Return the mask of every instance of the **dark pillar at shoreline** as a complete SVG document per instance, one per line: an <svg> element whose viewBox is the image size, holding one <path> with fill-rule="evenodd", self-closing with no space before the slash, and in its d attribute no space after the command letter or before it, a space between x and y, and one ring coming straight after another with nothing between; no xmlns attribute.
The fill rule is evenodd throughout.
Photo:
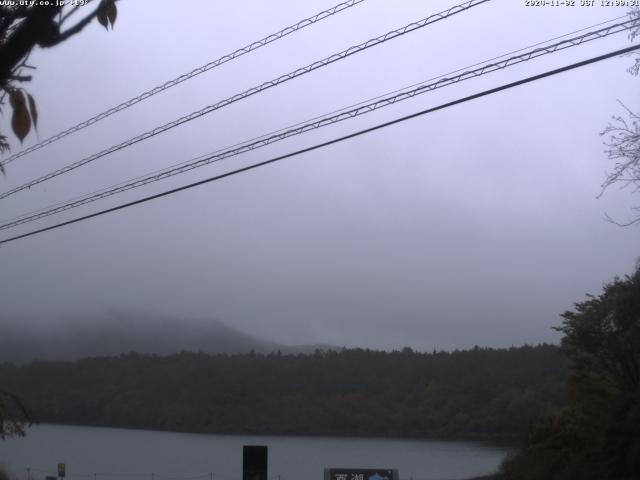
<svg viewBox="0 0 640 480"><path fill-rule="evenodd" d="M245 445L243 448L243 480L268 480L268 450L267 446L251 446Z"/></svg>

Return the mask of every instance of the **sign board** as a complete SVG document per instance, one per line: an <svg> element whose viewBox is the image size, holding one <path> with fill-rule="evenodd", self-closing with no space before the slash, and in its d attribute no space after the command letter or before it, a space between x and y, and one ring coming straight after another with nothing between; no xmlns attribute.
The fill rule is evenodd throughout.
<svg viewBox="0 0 640 480"><path fill-rule="evenodd" d="M364 469L344 468L324 468L324 480L399 480L398 469L387 469L383 468L379 469L371 468Z"/></svg>
<svg viewBox="0 0 640 480"><path fill-rule="evenodd" d="M63 478L65 477L66 469L66 464L64 463L58 463L57 467L58 471L58 477Z"/></svg>

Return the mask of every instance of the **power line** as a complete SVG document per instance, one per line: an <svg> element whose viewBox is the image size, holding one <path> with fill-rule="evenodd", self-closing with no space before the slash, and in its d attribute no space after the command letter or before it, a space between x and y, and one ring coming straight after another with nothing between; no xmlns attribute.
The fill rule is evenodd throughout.
<svg viewBox="0 0 640 480"><path fill-rule="evenodd" d="M233 156L318 128L370 112L412 97L424 93L517 64L547 54L632 28L636 26L635 21L627 21L544 47L533 50L474 70L466 71L459 75L451 78L437 77L440 81L425 86L423 81L418 88L388 98L378 97L374 100L381 100L347 111L339 110L340 114L334 116L330 114L314 118L306 124L302 123L233 146L227 149L223 149L174 166L148 174L120 184L78 197L70 201L62 202L50 207L46 207L30 214L23 214L0 225L0 230L9 228L83 205L172 176Z"/></svg>
<svg viewBox="0 0 640 480"><path fill-rule="evenodd" d="M179 187L123 204L100 211L6 239L0 241L0 245L76 223L153 200L192 188L264 166L289 158L335 144L424 115L509 89L601 61L640 49L640 45L634 45L582 61L506 84L433 107L374 126L340 137L260 162Z"/></svg>
<svg viewBox="0 0 640 480"><path fill-rule="evenodd" d="M290 34L319 22L338 13L361 3L366 0L348 0L329 9L325 10L274 33L199 67L140 94L67 129L56 134L34 145L15 154L0 162L0 168L22 156L42 148L104 119L168 89L194 77L278 40Z"/></svg>
<svg viewBox="0 0 640 480"><path fill-rule="evenodd" d="M175 164L171 168L193 162L224 150L243 145L307 123L316 120L351 109L382 98L386 96L398 93L408 89L423 85L429 82L470 69L477 66L503 58L507 56L522 52L548 43L572 35L628 17L627 15L622 15L617 17L569 32L565 34L553 37L543 41L514 50L508 52L474 64L454 70L402 88L355 103L316 117L249 139L201 156ZM42 212L64 204L89 197L126 184L167 170L166 168L156 170L152 172L106 187L66 200L3 220L2 222L6 223Z"/></svg>
<svg viewBox="0 0 640 480"><path fill-rule="evenodd" d="M157 135L182 124L203 116L214 111L308 73L363 51L457 14L492 0L470 0L443 11L384 34L315 62L240 93L179 118L135 137L35 179L22 185L0 194L0 200L16 193L85 165L105 156Z"/></svg>
<svg viewBox="0 0 640 480"><path fill-rule="evenodd" d="M227 149L239 146L303 124L318 119L347 110L404 90L422 85L428 82L461 72L483 64L489 62L511 55L561 39L590 29L617 21L624 18L628 18L628 15L622 15L605 21L594 24L523 47L519 48L477 63L451 71L423 81L415 83L393 91L346 106L323 115L317 116L277 130L228 146ZM141 179L146 176L155 174L167 170L165 169L159 169L152 172L106 187L66 200L6 219L4 223L30 216L58 206L94 195L135 180ZM186 164L209 155L205 154L194 159L187 160L173 165L174 167L180 165ZM225 149L223 148L212 153L216 153Z"/></svg>
<svg viewBox="0 0 640 480"><path fill-rule="evenodd" d="M197 158L117 185L39 210L30 214L26 214L0 224L0 231L34 221L148 184L228 158L242 154L303 133L371 112L437 89L474 78L549 54L637 27L638 21L632 20L616 24L540 48L534 49L498 62L485 64L476 69L464 71L458 75L451 77L440 76L436 82L420 84L418 87L385 97L378 97L373 101L339 113L317 117L307 123L303 123L239 144L230 148L220 150Z"/></svg>

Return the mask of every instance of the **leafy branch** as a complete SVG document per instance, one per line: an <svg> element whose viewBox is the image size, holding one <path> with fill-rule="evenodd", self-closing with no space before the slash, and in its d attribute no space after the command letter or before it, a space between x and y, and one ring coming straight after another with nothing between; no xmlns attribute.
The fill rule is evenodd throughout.
<svg viewBox="0 0 640 480"><path fill-rule="evenodd" d="M21 143L37 123L38 114L34 98L19 85L32 80L32 75L25 74L24 70L35 68L25 63L34 47L49 48L59 44L79 33L95 19L108 30L110 26L113 29L117 16L116 0L87 0L84 6L93 3L98 3L89 13L78 19L79 6L38 6L34 5L0 6L0 90L3 94L0 98L0 113L4 104L4 98L8 95L12 113L12 130ZM0 153L9 150L9 144L6 135L0 135Z"/></svg>

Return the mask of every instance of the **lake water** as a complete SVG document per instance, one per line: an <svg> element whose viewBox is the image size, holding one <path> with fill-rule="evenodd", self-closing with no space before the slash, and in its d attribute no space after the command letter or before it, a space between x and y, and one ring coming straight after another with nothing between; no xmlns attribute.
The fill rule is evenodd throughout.
<svg viewBox="0 0 640 480"><path fill-rule="evenodd" d="M460 479L494 472L507 452L505 448L470 442L453 442L393 439L225 435L191 434L75 426L42 425L30 428L26 437L0 441L0 462L18 480L44 480L45 475L55 475L57 463L67 463L67 480L212 480L239 480L242 476L242 445L267 445L269 449L269 480L322 480L324 467L383 468L397 468L401 479L427 480Z"/></svg>

